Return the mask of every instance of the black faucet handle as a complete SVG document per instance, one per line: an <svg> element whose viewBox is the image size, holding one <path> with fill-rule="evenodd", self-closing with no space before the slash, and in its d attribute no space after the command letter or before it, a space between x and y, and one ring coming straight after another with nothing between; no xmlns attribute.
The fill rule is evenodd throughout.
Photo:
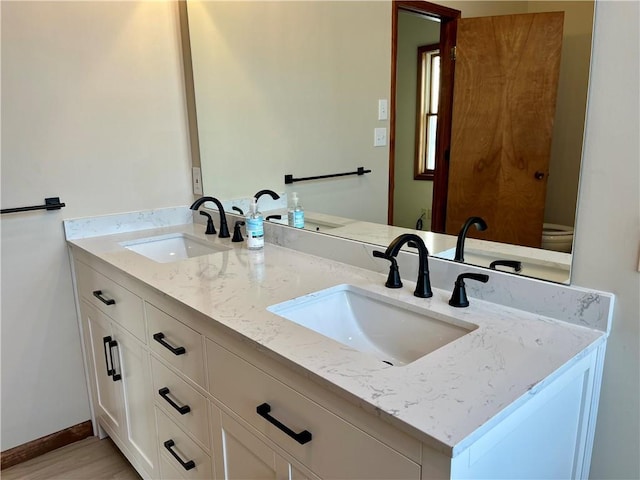
<svg viewBox="0 0 640 480"><path fill-rule="evenodd" d="M511 268L517 273L522 270L522 264L520 261L510 260L497 260L490 263L490 269L497 270L496 266L503 266Z"/></svg>
<svg viewBox="0 0 640 480"><path fill-rule="evenodd" d="M206 229L205 234L216 234L216 231L211 215L203 211L199 211L200 215L207 217L207 225Z"/></svg>
<svg viewBox="0 0 640 480"><path fill-rule="evenodd" d="M275 215L270 215L265 218L266 221L269 221L273 219L281 220L282 219L282 215L280 214L273 214Z"/></svg>
<svg viewBox="0 0 640 480"><path fill-rule="evenodd" d="M236 206L232 206L231 209L236 212L240 214L240 215L244 215L244 213L242 209Z"/></svg>
<svg viewBox="0 0 640 480"><path fill-rule="evenodd" d="M485 274L473 273L463 273L457 276L451 298L449 301L449 305L455 307L460 308L469 306L464 279L468 279L478 281L485 283L489 281L489 276Z"/></svg>
<svg viewBox="0 0 640 480"><path fill-rule="evenodd" d="M374 257L378 258L382 258L387 260L391 263L387 280L385 284L386 288L400 288L403 286L399 272L399 270L396 259L395 257L386 255L384 252L374 250L372 253Z"/></svg>
<svg viewBox="0 0 640 480"><path fill-rule="evenodd" d="M232 242L242 242L245 240L244 239L241 232L241 226L245 225L244 221L237 220L239 221L236 221L234 227L234 231L232 239Z"/></svg>

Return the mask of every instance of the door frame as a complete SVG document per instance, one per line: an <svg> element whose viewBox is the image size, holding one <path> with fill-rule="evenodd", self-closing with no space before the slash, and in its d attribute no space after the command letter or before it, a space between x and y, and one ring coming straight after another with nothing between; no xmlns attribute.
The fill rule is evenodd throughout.
<svg viewBox="0 0 640 480"><path fill-rule="evenodd" d="M393 0L392 5L392 43L391 66L390 119L389 148L388 221L389 226L393 224L393 216L395 181L396 95L397 56L398 42L398 15L400 10L410 11L438 19L440 23L441 76L436 140L435 173L433 189L432 217L431 230L435 232L444 232L446 219L446 208L448 185L448 166L451 135L451 125L453 100L454 62L452 54L456 36L457 20L462 16L460 11L425 1L417 0Z"/></svg>

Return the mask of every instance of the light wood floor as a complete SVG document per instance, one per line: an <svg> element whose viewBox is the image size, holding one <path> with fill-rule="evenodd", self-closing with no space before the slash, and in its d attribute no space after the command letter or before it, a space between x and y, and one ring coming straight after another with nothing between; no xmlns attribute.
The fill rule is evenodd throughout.
<svg viewBox="0 0 640 480"><path fill-rule="evenodd" d="M109 438L100 441L96 436L85 439L1 471L0 476L3 480L15 480L19 479L38 480L97 480L108 479L137 480L141 478Z"/></svg>

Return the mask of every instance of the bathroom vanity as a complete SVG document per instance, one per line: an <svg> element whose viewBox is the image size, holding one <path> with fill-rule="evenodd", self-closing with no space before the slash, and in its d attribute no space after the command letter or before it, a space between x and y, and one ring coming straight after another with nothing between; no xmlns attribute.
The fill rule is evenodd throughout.
<svg viewBox="0 0 640 480"><path fill-rule="evenodd" d="M609 294L490 272L490 302L470 294L471 306L459 310L448 305L452 275L475 268L430 258L434 296L428 300L413 297L414 278L409 265L418 263L415 254L400 252L404 289L385 289L386 264L369 270L279 245L298 235L314 235L275 225L269 227L264 251L248 251L243 244L205 234L203 225L194 223L187 208L66 221L65 227L73 264L82 339L96 431L111 438L144 478L379 478L390 479L467 478L587 478L589 469L604 352L613 299ZM338 325L326 326L351 306L331 299L335 293L359 297L365 310L352 312L356 323L375 317L378 325L362 327L369 342L351 344L354 335L341 335ZM170 240L179 244L196 243L203 249L193 256L172 246L173 258L162 257ZM351 246L368 258L373 246L351 241ZM518 292L504 286L512 284L532 298L508 303ZM350 242L340 239L315 235L317 242ZM542 309L523 309L521 305L543 303ZM303 322L316 314L321 319L314 324ZM376 317L384 309L390 314Z"/></svg>

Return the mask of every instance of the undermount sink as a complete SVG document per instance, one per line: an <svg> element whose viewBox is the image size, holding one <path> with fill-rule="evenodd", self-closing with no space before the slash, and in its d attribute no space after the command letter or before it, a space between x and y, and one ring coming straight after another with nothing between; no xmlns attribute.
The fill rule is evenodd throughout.
<svg viewBox="0 0 640 480"><path fill-rule="evenodd" d="M520 261L523 269L517 274L563 283L568 282L570 277L570 267L568 263L561 263L550 260L534 259L527 257L522 257L515 255L504 255L497 252L486 251L473 248L466 248L464 254L464 262L472 265L489 268L491 263L496 260L513 260ZM453 260L455 256L455 247L436 254L435 256L444 259ZM568 256L568 254L557 252L549 252L548 254L554 256ZM498 266L499 271L514 273L512 269Z"/></svg>
<svg viewBox="0 0 640 480"><path fill-rule="evenodd" d="M159 263L166 263L178 261L186 259L230 250L230 248L225 246L206 242L182 233L177 233L144 238L120 243L120 245L132 251Z"/></svg>
<svg viewBox="0 0 640 480"><path fill-rule="evenodd" d="M438 318L426 309L409 304L351 285L343 284L268 307L269 311L359 351L373 355L385 363L396 366L406 365L476 329L477 325L453 319Z"/></svg>

